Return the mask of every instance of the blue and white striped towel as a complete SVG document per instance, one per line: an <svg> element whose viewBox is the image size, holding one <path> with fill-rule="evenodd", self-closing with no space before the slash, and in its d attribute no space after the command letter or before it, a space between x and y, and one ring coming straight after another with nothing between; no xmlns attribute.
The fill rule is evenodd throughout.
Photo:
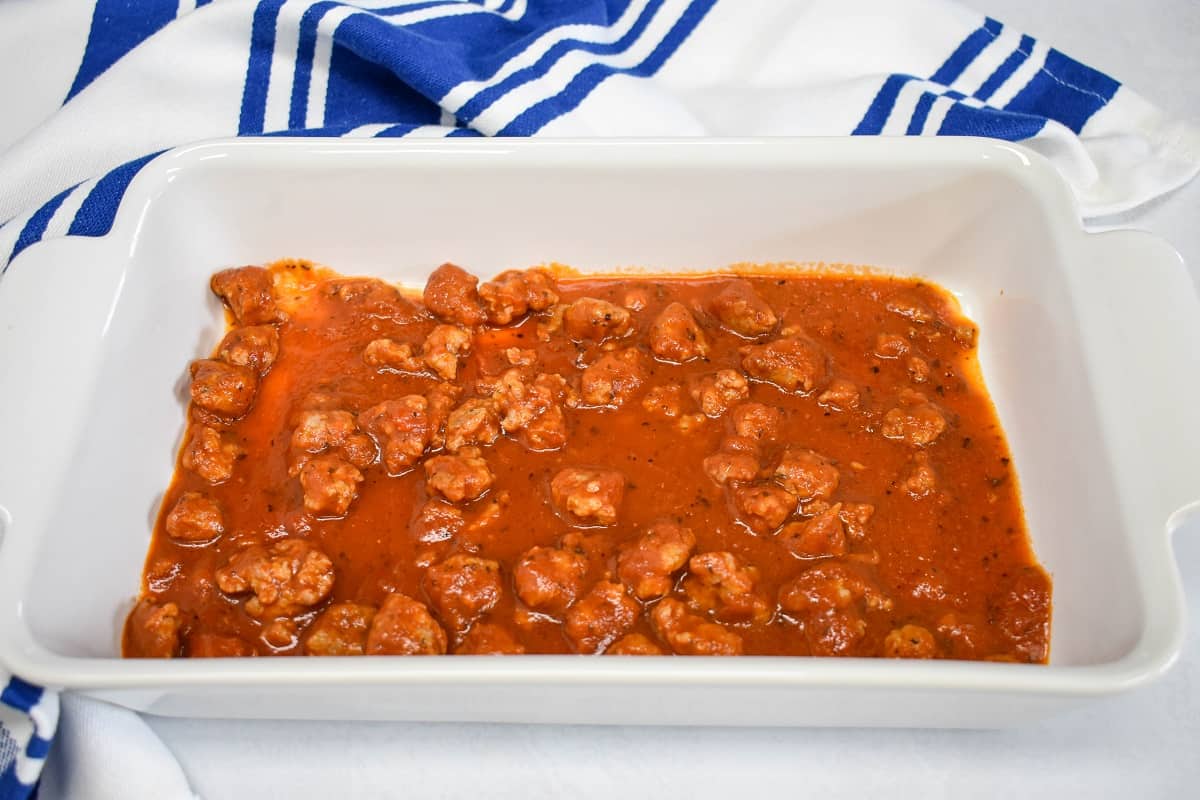
<svg viewBox="0 0 1200 800"><path fill-rule="evenodd" d="M0 125L0 267L41 239L64 235L103 236L129 181L154 154L177 144L215 136L312 135L352 137L838 135L983 135L1023 142L1049 157L1073 186L1085 217L1119 213L1182 185L1200 169L1200 136L1189 125L1170 119L1121 83L1024 34L944 0L364 0L345 2L306 0L45 0L0 6L0 69L7 98ZM56 696L0 675L0 800L24 797L36 779L57 719ZM78 762L73 765L75 795L104 796L105 777ZM58 746L77 755L89 745L67 712ZM107 712L71 701L94 735ZM119 726L127 739L151 734L130 715ZM144 744L106 739L108 753L141 750Z"/></svg>

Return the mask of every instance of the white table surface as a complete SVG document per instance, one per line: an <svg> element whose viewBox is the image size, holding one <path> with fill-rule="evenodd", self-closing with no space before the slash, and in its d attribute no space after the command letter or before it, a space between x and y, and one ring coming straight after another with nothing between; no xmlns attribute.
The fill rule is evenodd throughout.
<svg viewBox="0 0 1200 800"><path fill-rule="evenodd" d="M1194 797L1200 790L1200 540L1177 540L1176 551L1188 593L1189 635L1181 660L1165 679L1132 694L1097 702L1087 709L1026 728L1002 731L690 729L439 724L221 722L150 718L150 723L179 758L195 790L206 798L326 796L330 767L336 765L345 797L704 797L717 795L859 797L881 794L891 797ZM1200 3L1195 0L1057 0L967 0L968 4L1117 77L1174 114L1200 121ZM1200 180L1130 216L1125 223L1160 234L1181 250L1200 286Z"/></svg>

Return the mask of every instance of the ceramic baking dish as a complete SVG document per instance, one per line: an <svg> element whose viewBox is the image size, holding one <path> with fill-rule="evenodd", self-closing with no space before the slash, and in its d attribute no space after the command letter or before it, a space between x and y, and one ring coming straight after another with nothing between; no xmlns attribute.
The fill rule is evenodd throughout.
<svg viewBox="0 0 1200 800"><path fill-rule="evenodd" d="M130 186L109 236L50 241L27 249L0 280L0 662L29 681L79 691L157 715L631 723L991 726L1015 723L1144 683L1166 671L1181 649L1184 604L1169 537L1184 527L1200 527L1200 305L1179 257L1167 244L1139 232L1084 234L1069 191L1046 161L1021 147L987 140L878 139L717 141L362 141L302 139L221 141L171 150L145 167ZM764 657L731 659L538 657L182 660L119 660L117 632L137 588L157 505L171 474L185 418L186 363L211 351L222 332L223 314L205 284L216 268L302 256L351 274L368 274L419 286L432 266L451 259L482 275L550 260L592 270L640 266L659 271L711 270L733 262L844 262L928 277L953 291L980 328L983 372L1012 445L1036 552L1054 577L1054 623L1050 665Z"/></svg>

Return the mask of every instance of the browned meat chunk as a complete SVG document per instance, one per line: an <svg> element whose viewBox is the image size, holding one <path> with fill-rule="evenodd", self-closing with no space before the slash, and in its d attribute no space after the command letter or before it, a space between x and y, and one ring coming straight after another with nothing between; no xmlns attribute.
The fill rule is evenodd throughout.
<svg viewBox="0 0 1200 800"><path fill-rule="evenodd" d="M619 472L611 470L570 467L557 472L551 483L551 493L557 510L572 520L587 524L610 525L615 523L625 488L625 477Z"/></svg>
<svg viewBox="0 0 1200 800"><path fill-rule="evenodd" d="M924 395L906 389L901 395L901 405L888 411L883 418L880 431L886 438L901 440L912 446L921 447L932 443L945 431L947 424L945 417L938 407L926 401Z"/></svg>
<svg viewBox="0 0 1200 800"><path fill-rule="evenodd" d="M786 391L807 394L824 385L828 379L829 369L829 356L819 345L807 337L798 334L778 339L765 344L748 346L742 349L744 370L752 378L771 383Z"/></svg>
<svg viewBox="0 0 1200 800"><path fill-rule="evenodd" d="M562 404L574 405L578 400L564 378L556 374L539 374L535 376L528 368L512 368L504 373L496 380L480 387L481 391L490 394L497 404L502 415L501 425L506 433L521 432L523 443L532 450L550 450L561 446L566 442L567 422L561 408Z"/></svg>
<svg viewBox="0 0 1200 800"><path fill-rule="evenodd" d="M471 332L465 328L453 325L438 325L428 334L422 349L422 360L444 380L453 381L457 374L459 360L469 354L472 344Z"/></svg>
<svg viewBox="0 0 1200 800"><path fill-rule="evenodd" d="M618 564L618 575L630 588L634 596L642 600L652 600L670 592L674 583L674 575L683 569L697 541L692 531L671 521L655 522L642 536L625 544L621 549Z"/></svg>
<svg viewBox="0 0 1200 800"><path fill-rule="evenodd" d="M606 353L582 372L581 393L583 402L589 406L618 408L630 399L641 386L645 378L645 374L641 364L641 357L637 350L632 348L615 353Z"/></svg>
<svg viewBox="0 0 1200 800"><path fill-rule="evenodd" d="M630 633L617 640L604 651L606 655L645 656L652 655L664 655L662 648L648 636L640 633Z"/></svg>
<svg viewBox="0 0 1200 800"><path fill-rule="evenodd" d="M292 616L316 605L328 596L334 584L334 571L332 562L322 551L303 539L284 538L267 545L254 545L234 555L226 565L217 570L215 576L218 587L227 594L236 595L253 592L254 596L245 602L245 610L252 617L263 619Z"/></svg>
<svg viewBox="0 0 1200 800"><path fill-rule="evenodd" d="M224 532L224 523L221 508L212 498L197 492L185 492L178 499L165 520L165 529L169 537L178 542L189 544L201 544L213 541Z"/></svg>
<svg viewBox="0 0 1200 800"><path fill-rule="evenodd" d="M243 452L237 444L228 440L216 429L202 424L193 424L190 438L183 452L182 461L183 467L192 471L211 484L221 483L232 477L234 466Z"/></svg>
<svg viewBox="0 0 1200 800"><path fill-rule="evenodd" d="M428 459L424 465L427 489L432 493L438 494L452 502L459 502L476 499L481 496L492 486L494 479L492 474L477 448L464 447L456 455L441 455Z"/></svg>
<svg viewBox="0 0 1200 800"><path fill-rule="evenodd" d="M631 629L637 620L641 610L639 604L626 593L624 584L607 581L600 581L565 613L564 633L577 652L591 654L599 653Z"/></svg>
<svg viewBox="0 0 1200 800"><path fill-rule="evenodd" d="M441 655L447 653L447 636L423 604L403 594L391 593L384 601L371 624L367 637L365 651L367 655Z"/></svg>
<svg viewBox="0 0 1200 800"><path fill-rule="evenodd" d="M500 565L495 561L460 553L451 556L442 562L429 568L424 578L424 588L438 617L449 630L456 633L463 633L480 617L494 607L501 597Z"/></svg>
<svg viewBox="0 0 1200 800"><path fill-rule="evenodd" d="M1028 661L1035 662L1045 659L1050 619L1050 585L1045 573L1037 567L1026 566L1017 569L988 600L989 621L994 625L1014 644L1017 654Z"/></svg>
<svg viewBox="0 0 1200 800"><path fill-rule="evenodd" d="M292 462L291 474L298 474L310 455L339 450L346 460L360 468L366 467L375 460L377 451L373 440L360 431L354 415L347 411L338 409L307 409L299 412L295 417L296 425L291 438Z"/></svg>
<svg viewBox="0 0 1200 800"><path fill-rule="evenodd" d="M221 271L212 276L210 288L225 304L233 316L235 326L245 326L275 323L281 319L274 300L272 275L265 269L255 266L246 266Z"/></svg>
<svg viewBox="0 0 1200 800"><path fill-rule="evenodd" d="M651 620L658 635L668 643L674 652L680 655L741 655L744 650L741 637L718 624L707 621L699 616L689 613L685 604L678 600L668 597L656 604L650 614Z"/></svg>
<svg viewBox="0 0 1200 800"><path fill-rule="evenodd" d="M459 267L448 263L440 266L428 278L423 295L423 300L426 307L432 314L443 322L471 327L481 324L485 318L477 289L478 279Z"/></svg>
<svg viewBox="0 0 1200 800"><path fill-rule="evenodd" d="M747 399L749 395L749 386L747 380L740 372L730 369L723 369L714 374L703 376L692 389L691 394L704 414L712 418L720 417L734 405Z"/></svg>
<svg viewBox="0 0 1200 800"><path fill-rule="evenodd" d="M918 356L911 356L907 361L907 370L911 380L915 383L923 383L929 380L932 374L932 369L929 363L925 359Z"/></svg>
<svg viewBox="0 0 1200 800"><path fill-rule="evenodd" d="M779 430L783 421L783 411L760 403L749 402L733 407L731 415L735 431L739 436L756 441L765 441L775 439L779 434Z"/></svg>
<svg viewBox="0 0 1200 800"><path fill-rule="evenodd" d="M744 337L751 338L771 332L778 323L778 318L768 304L759 296L748 282L741 280L733 280L711 300L709 310L726 328Z"/></svg>
<svg viewBox="0 0 1200 800"><path fill-rule="evenodd" d="M649 333L649 345L654 354L662 360L677 363L683 363L706 355L710 349L707 339L690 311L680 303L674 301L662 310L651 326Z"/></svg>
<svg viewBox="0 0 1200 800"><path fill-rule="evenodd" d="M522 602L532 610L559 617L575 600L580 591L589 566L587 556L572 549L541 547L535 547L525 553L515 567L513 572L515 591Z"/></svg>
<svg viewBox="0 0 1200 800"><path fill-rule="evenodd" d="M938 645L933 635L926 628L916 625L908 624L898 628L894 629L885 637L882 654L886 657L893 658L930 659L938 656Z"/></svg>
<svg viewBox="0 0 1200 800"><path fill-rule="evenodd" d="M827 457L810 450L790 449L785 450L774 473L775 480L799 501L804 502L814 499L830 500L839 483L839 471Z"/></svg>
<svg viewBox="0 0 1200 800"><path fill-rule="evenodd" d="M559 297L553 276L541 268L522 271L506 271L479 287L478 291L489 322L495 325L507 325L531 311L543 311L558 302Z"/></svg>
<svg viewBox="0 0 1200 800"><path fill-rule="evenodd" d="M895 359L907 353L909 349L909 342L905 337L894 333L879 333L876 338L873 353L880 358L889 359Z"/></svg>
<svg viewBox="0 0 1200 800"><path fill-rule="evenodd" d="M299 476L304 498L304 506L308 511L321 517L334 518L344 516L357 495L359 485L364 477L358 468L336 456L318 456L306 462L301 469Z"/></svg>
<svg viewBox="0 0 1200 800"><path fill-rule="evenodd" d="M842 563L826 563L810 568L780 588L779 601L781 609L801 623L811 654L821 656L854 656L868 625L863 615L868 610L889 610L893 604L870 580Z"/></svg>
<svg viewBox="0 0 1200 800"><path fill-rule="evenodd" d="M474 398L466 401L451 412L445 425L445 448L453 453L468 445L489 445L500 436L500 422L495 400L483 398Z"/></svg>
<svg viewBox="0 0 1200 800"><path fill-rule="evenodd" d="M463 641L455 651L455 655L511 655L522 654L526 652L525 647L505 628L497 625L486 623L477 623L471 627L470 631L463 637Z"/></svg>
<svg viewBox="0 0 1200 800"><path fill-rule="evenodd" d="M396 287L378 279L370 278L340 278L327 282L322 290L329 296L354 307L360 313L378 317L387 317L399 322L413 322L421 319L425 316L415 302L401 294Z"/></svg>
<svg viewBox="0 0 1200 800"><path fill-rule="evenodd" d="M258 381L257 373L250 368L211 359L202 359L192 363L190 370L192 380L190 390L192 401L196 406L224 419L235 419L244 415L250 408L254 399Z"/></svg>
<svg viewBox="0 0 1200 800"><path fill-rule="evenodd" d="M178 606L172 602L160 604L149 598L143 598L131 613L127 627L128 642L130 654L136 657L163 658L175 657L180 652L180 629L182 620Z"/></svg>
<svg viewBox="0 0 1200 800"><path fill-rule="evenodd" d="M793 522L785 525L779 535L780 542L797 558L810 559L844 555L846 551L846 540L845 527L841 518L842 504L836 504L805 521Z"/></svg>
<svg viewBox="0 0 1200 800"><path fill-rule="evenodd" d="M235 637L202 632L194 632L187 636L184 650L187 657L194 658L241 657L251 656L255 654L251 645L242 639Z"/></svg>
<svg viewBox="0 0 1200 800"><path fill-rule="evenodd" d="M266 374L274 363L278 353L279 341L278 331L271 324L236 328L228 332L218 347L217 358L228 363L249 368L261 376Z"/></svg>
<svg viewBox="0 0 1200 800"><path fill-rule="evenodd" d="M817 397L819 405L842 411L854 409L858 407L860 400L859 388L852 382L842 378L836 378L831 381L826 389Z"/></svg>
<svg viewBox="0 0 1200 800"><path fill-rule="evenodd" d="M758 458L752 453L732 447L727 439L722 445L721 451L705 458L702 463L704 470L715 483L722 486L729 482L744 482L754 480L758 475L760 468Z"/></svg>
<svg viewBox="0 0 1200 800"><path fill-rule="evenodd" d="M846 536L853 541L862 541L866 535L866 525L874 514L875 509L873 505L864 503L842 502L839 515L844 524Z"/></svg>
<svg viewBox="0 0 1200 800"><path fill-rule="evenodd" d="M460 509L439 498L434 498L425 502L416 513L410 527L419 542L432 543L450 540L467 525L463 513Z"/></svg>
<svg viewBox="0 0 1200 800"><path fill-rule="evenodd" d="M455 407L462 392L462 388L456 385L447 383L438 383L431 387L427 393L428 408L427 412L431 438L430 447L437 448L444 446L444 427L451 411Z"/></svg>
<svg viewBox="0 0 1200 800"><path fill-rule="evenodd" d="M363 362L369 366L378 369L387 369L403 372L418 373L423 372L425 365L414 352L412 345L406 342L400 342L387 338L381 338L370 341L363 351Z"/></svg>
<svg viewBox="0 0 1200 800"><path fill-rule="evenodd" d="M773 532L796 510L797 502L796 498L784 489L774 485L738 485L733 488L732 495L740 520L756 533L765 534Z"/></svg>
<svg viewBox="0 0 1200 800"><path fill-rule="evenodd" d="M600 299L586 297L575 301L566 308L563 314L563 327L568 336L575 341L590 341L601 342L625 337L632 332L632 316L629 311L621 307Z"/></svg>
<svg viewBox="0 0 1200 800"><path fill-rule="evenodd" d="M328 607L315 619L304 642L305 654L320 656L364 655L368 632L376 614L376 610L373 606L354 603L338 603Z"/></svg>
<svg viewBox="0 0 1200 800"><path fill-rule="evenodd" d="M929 461L928 455L922 452L916 454L911 466L906 475L901 478L900 485L908 494L915 498L921 498L937 490L937 475Z"/></svg>
<svg viewBox="0 0 1200 800"><path fill-rule="evenodd" d="M682 387L676 384L668 384L661 386L657 386L651 389L642 400L642 406L647 412L659 414L671 418L677 417L682 413L683 397Z"/></svg>
<svg viewBox="0 0 1200 800"><path fill-rule="evenodd" d="M693 609L710 613L718 620L728 622L749 622L760 624L768 622L773 610L768 598L758 587L759 572L757 568L746 565L734 554L727 552L708 552L692 556L688 563L688 573L682 583L682 589Z"/></svg>
<svg viewBox="0 0 1200 800"><path fill-rule="evenodd" d="M409 471L421 457L430 443L431 433L427 399L419 395L408 395L398 399L384 401L359 413L357 422L378 446L382 454L382 461L389 475L396 476Z"/></svg>

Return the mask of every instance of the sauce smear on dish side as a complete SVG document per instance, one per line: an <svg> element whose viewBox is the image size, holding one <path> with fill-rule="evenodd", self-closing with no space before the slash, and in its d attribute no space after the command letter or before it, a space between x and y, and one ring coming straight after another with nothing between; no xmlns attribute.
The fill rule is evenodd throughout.
<svg viewBox="0 0 1200 800"><path fill-rule="evenodd" d="M192 363L189 428L152 537L140 600L127 618L122 649L127 657L287 655L556 653L871 656L1046 662L1052 588L1030 547L1009 451L977 366L975 328L947 292L916 279L761 268L735 274L576 276L539 269L507 272L484 284L452 264L434 271L421 297L375 279L347 278L298 260L218 272L211 285L228 309L231 328L211 358Z"/></svg>

